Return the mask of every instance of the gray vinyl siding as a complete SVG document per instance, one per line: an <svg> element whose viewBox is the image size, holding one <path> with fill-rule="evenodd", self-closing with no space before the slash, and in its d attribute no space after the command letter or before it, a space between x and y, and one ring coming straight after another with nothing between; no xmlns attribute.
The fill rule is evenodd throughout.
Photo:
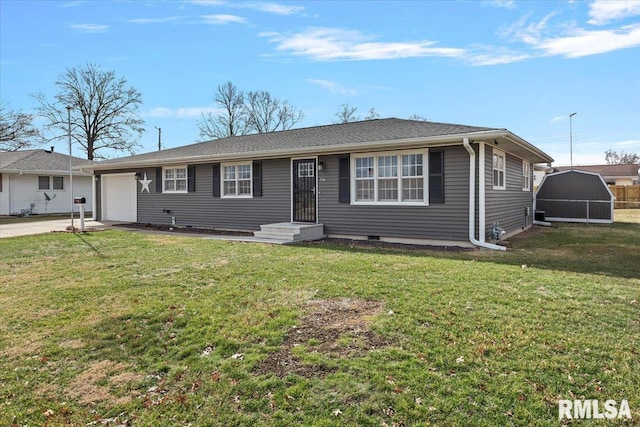
<svg viewBox="0 0 640 427"><path fill-rule="evenodd" d="M461 241L467 241L468 237L469 157L462 145L444 148L444 171L445 203L435 204L428 206L359 206L338 202L338 172L339 156L325 156L318 158L325 163L324 170L319 173L319 207L318 214L319 222L325 225L325 233L329 234L404 238Z"/></svg>
<svg viewBox="0 0 640 427"><path fill-rule="evenodd" d="M485 148L485 202L486 206L485 217L485 235L487 240L494 222L498 222L501 228L505 230L507 234L520 231L531 225L533 220L533 184L532 167L530 167L530 187L529 191L523 191L522 160L506 152L506 170L505 176L506 190L493 190L493 147L488 144ZM525 219L525 207L529 207L530 215Z"/></svg>
<svg viewBox="0 0 640 427"><path fill-rule="evenodd" d="M547 176L538 191L536 198L536 209L545 211L545 217L556 218L591 219L612 220L611 213L611 207L612 199L608 189L599 176L578 171L568 172ZM581 200L580 202L554 201L549 200ZM585 200L589 200L589 211L587 217L587 204Z"/></svg>
<svg viewBox="0 0 640 427"><path fill-rule="evenodd" d="M147 173L147 177L152 180L148 192L141 193L141 183L137 184L137 210L139 223L171 224L172 217L176 217L176 226L186 226L243 230L259 230L262 224L290 221L290 181L289 177L290 159L278 159L262 161L262 196L248 199L238 199L213 197L213 164L195 165L196 183L194 192L182 194L156 193L156 168L129 170L120 170L116 172L137 172L141 174ZM99 183L97 190L98 200L97 207L101 206L101 196Z"/></svg>

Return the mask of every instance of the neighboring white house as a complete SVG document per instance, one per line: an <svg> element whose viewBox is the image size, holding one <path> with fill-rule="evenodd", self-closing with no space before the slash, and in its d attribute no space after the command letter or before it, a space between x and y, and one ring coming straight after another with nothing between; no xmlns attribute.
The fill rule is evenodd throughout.
<svg viewBox="0 0 640 427"><path fill-rule="evenodd" d="M70 212L72 196L86 198L85 208L90 211L93 205L93 175L73 171L73 196L70 193L69 156L41 149L10 152L0 152L0 215L18 215L22 213L45 214ZM89 160L73 157L72 161L73 167L93 163ZM77 205L74 210L78 211Z"/></svg>

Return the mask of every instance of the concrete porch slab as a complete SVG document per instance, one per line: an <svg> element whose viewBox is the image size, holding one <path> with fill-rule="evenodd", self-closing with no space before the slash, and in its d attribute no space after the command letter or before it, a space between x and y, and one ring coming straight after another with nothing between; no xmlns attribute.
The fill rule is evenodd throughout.
<svg viewBox="0 0 640 427"><path fill-rule="evenodd" d="M288 243L322 239L325 237L323 224L301 223L275 223L271 224L261 225L261 230L254 232L254 236L257 238Z"/></svg>

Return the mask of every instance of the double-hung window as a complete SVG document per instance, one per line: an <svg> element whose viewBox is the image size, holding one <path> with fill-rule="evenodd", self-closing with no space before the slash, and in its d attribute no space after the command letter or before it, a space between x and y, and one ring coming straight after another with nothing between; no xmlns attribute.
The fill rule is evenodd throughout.
<svg viewBox="0 0 640 427"><path fill-rule="evenodd" d="M392 153L369 153L355 156L353 161L354 179L352 202L358 204L427 204L426 168L425 164L426 152L422 151L404 151Z"/></svg>
<svg viewBox="0 0 640 427"><path fill-rule="evenodd" d="M493 152L493 189L498 189L502 190L506 189L505 177L506 173L506 156L504 152L494 149Z"/></svg>
<svg viewBox="0 0 640 427"><path fill-rule="evenodd" d="M163 168L163 193L187 193L187 166L181 167Z"/></svg>
<svg viewBox="0 0 640 427"><path fill-rule="evenodd" d="M64 178L61 176L38 176L38 190L64 190Z"/></svg>
<svg viewBox="0 0 640 427"><path fill-rule="evenodd" d="M523 185L522 187L523 191L530 191L531 185L531 170L530 163L524 160L523 159L522 167L522 171Z"/></svg>
<svg viewBox="0 0 640 427"><path fill-rule="evenodd" d="M221 169L222 177L222 197L252 197L252 165L250 161L246 163L223 164Z"/></svg>

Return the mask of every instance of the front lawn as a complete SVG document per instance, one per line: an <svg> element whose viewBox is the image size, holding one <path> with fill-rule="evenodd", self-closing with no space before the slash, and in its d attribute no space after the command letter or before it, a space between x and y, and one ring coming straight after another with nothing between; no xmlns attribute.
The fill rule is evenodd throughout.
<svg viewBox="0 0 640 427"><path fill-rule="evenodd" d="M404 250L321 243L287 246L222 242L207 239L116 231L76 235L62 233L3 239L0 244L0 425L217 425L221 426L356 425L368 426L417 425L558 425L558 399L628 400L635 425L640 419L640 224L618 223L611 225L564 225L537 229L512 239L510 252Z"/></svg>

